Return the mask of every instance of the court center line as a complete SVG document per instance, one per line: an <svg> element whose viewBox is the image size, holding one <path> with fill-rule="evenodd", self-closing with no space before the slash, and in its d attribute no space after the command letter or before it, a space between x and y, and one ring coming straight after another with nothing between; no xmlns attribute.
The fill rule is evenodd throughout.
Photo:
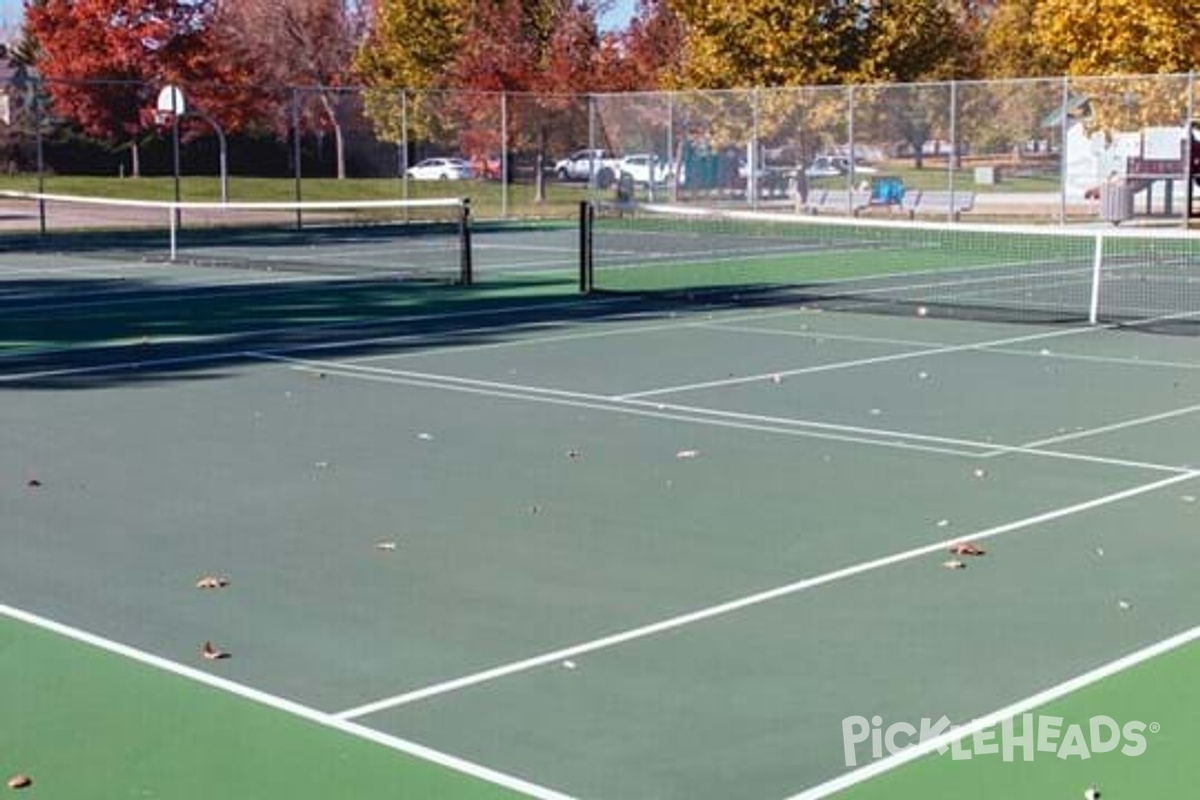
<svg viewBox="0 0 1200 800"><path fill-rule="evenodd" d="M111 653L150 667L227 693L349 735L376 743L388 748L542 800L571 800L568 796L559 792L437 750L354 723L304 705L83 630L6 604L0 604L0 615Z"/></svg>
<svg viewBox="0 0 1200 800"><path fill-rule="evenodd" d="M1039 341L1066 336L1094 333L1098 327L1079 327L974 343L950 345L866 358L843 361L778 372L700 382L625 394L615 398L622 400L635 399L757 382L776 374L785 377L834 371L964 351L987 349L993 347L1031 341Z"/></svg>
<svg viewBox="0 0 1200 800"><path fill-rule="evenodd" d="M980 541L1039 525L1132 498L1200 477L1200 471L1190 471L1011 522L867 561L749 595L587 641L364 704L332 714L337 719L352 720L496 680L567 659L599 651L736 612L935 553L942 552L954 542Z"/></svg>
<svg viewBox="0 0 1200 800"><path fill-rule="evenodd" d="M1036 709L1084 688L1189 644L1200 640L1200 625L1131 653L961 726L863 766L855 770L788 797L787 800L820 800L930 754L978 732L995 727L1005 721Z"/></svg>

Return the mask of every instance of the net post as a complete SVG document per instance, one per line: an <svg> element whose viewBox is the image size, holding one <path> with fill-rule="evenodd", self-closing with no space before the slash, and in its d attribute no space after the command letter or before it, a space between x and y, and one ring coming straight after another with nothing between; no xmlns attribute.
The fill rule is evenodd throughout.
<svg viewBox="0 0 1200 800"><path fill-rule="evenodd" d="M473 285L473 265L471 235L471 221L470 198L462 198L459 216L460 273L460 283L467 286Z"/></svg>
<svg viewBox="0 0 1200 800"><path fill-rule="evenodd" d="M593 203L584 199L579 205L579 292L586 294L592 292L593 280L593 264L592 260L593 248L592 232L594 217Z"/></svg>
<svg viewBox="0 0 1200 800"><path fill-rule="evenodd" d="M1102 273L1104 234L1099 232L1094 237L1094 245L1091 289L1088 322L1092 325L1098 324L1099 316L1100 290L1100 284Z"/></svg>

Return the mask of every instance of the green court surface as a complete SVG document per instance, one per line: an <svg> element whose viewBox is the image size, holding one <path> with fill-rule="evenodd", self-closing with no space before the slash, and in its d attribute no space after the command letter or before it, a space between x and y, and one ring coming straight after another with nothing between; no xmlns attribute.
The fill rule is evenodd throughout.
<svg viewBox="0 0 1200 800"><path fill-rule="evenodd" d="M181 678L5 617L0 623L0 675L6 688L0 701L5 722L0 739L0 772L29 774L34 780L31 796L47 798L375 797L435 797L488 800L521 796L431 763Z"/></svg>
<svg viewBox="0 0 1200 800"><path fill-rule="evenodd" d="M0 261L0 412L0 590L1 772L33 775L33 797L469 798L477 797L730 799L1076 797L1095 782L1106 798L1174 796L1187 792L1200 701L1193 684L1200 635L1198 426L1200 361L1193 338L1074 323L1039 324L829 311L783 296L716 300L576 294L570 231L548 229L480 235L480 286L454 287L89 261ZM1158 724L1141 756L1113 752L1013 763L995 755L871 758L867 743L846 763L845 720L976 725L1009 713ZM224 589L195 588L205 574L229 578ZM953 555L949 547L969 540L986 554ZM201 659L206 640L231 657Z"/></svg>

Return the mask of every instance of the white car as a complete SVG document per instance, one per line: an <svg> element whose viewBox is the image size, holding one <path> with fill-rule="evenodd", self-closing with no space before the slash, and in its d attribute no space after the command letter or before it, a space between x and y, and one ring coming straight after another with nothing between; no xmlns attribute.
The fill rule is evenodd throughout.
<svg viewBox="0 0 1200 800"><path fill-rule="evenodd" d="M636 185L641 186L648 185L652 183L659 185L669 183L672 179L672 171L671 164L660 159L656 154L635 154L625 156L619 163L617 169L619 174L622 178L626 176Z"/></svg>
<svg viewBox="0 0 1200 800"><path fill-rule="evenodd" d="M407 174L410 179L417 180L464 180L473 178L473 168L469 163L461 159L453 158L427 158L409 168Z"/></svg>
<svg viewBox="0 0 1200 800"><path fill-rule="evenodd" d="M611 184L616 178L620 162L612 153L601 149L586 149L577 151L566 158L560 160L555 164L554 171L560 181L589 181L594 175L597 184L604 188Z"/></svg>

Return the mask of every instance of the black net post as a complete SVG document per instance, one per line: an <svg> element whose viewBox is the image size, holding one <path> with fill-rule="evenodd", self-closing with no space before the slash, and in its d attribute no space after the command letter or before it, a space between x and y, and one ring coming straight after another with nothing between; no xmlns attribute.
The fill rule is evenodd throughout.
<svg viewBox="0 0 1200 800"><path fill-rule="evenodd" d="M593 286L593 243L592 234L594 219L593 203L585 200L580 202L579 213L579 288L581 293L591 293Z"/></svg>
<svg viewBox="0 0 1200 800"><path fill-rule="evenodd" d="M469 286L473 284L473 266L471 233L470 198L463 198L459 216L460 261L460 282L464 285Z"/></svg>

